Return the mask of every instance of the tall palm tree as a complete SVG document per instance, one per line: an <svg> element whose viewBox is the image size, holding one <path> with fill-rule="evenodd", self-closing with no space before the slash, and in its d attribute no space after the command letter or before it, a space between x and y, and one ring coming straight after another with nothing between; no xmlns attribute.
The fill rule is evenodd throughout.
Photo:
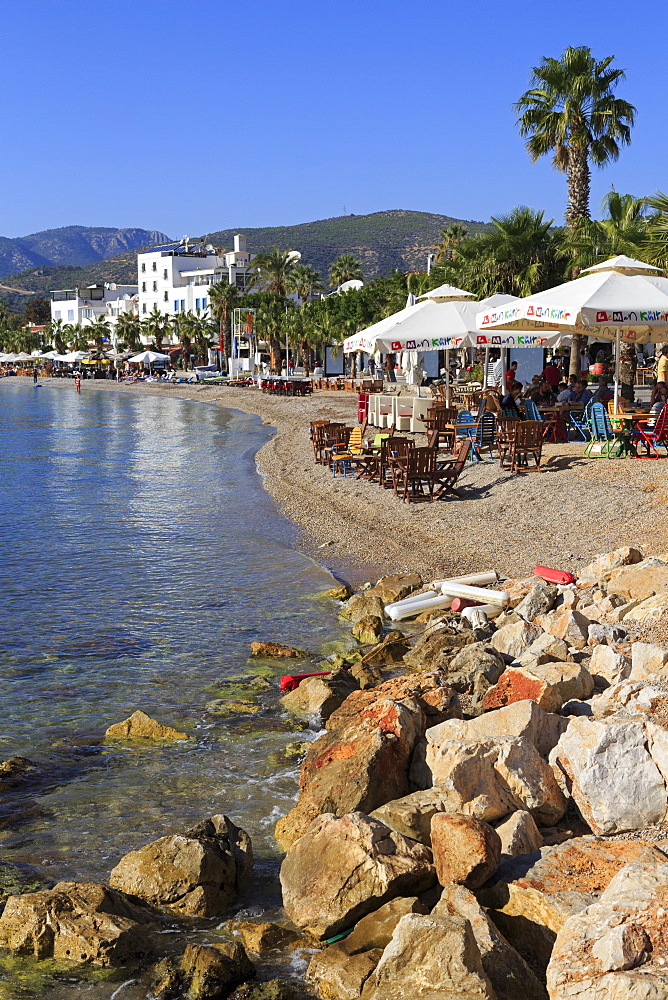
<svg viewBox="0 0 668 1000"><path fill-rule="evenodd" d="M162 352L163 338L171 334L171 322L170 317L160 312L155 305L151 312L142 322L142 333L155 347L157 352Z"/></svg>
<svg viewBox="0 0 668 1000"><path fill-rule="evenodd" d="M589 218L590 161L600 168L618 158L621 145L628 144L636 110L633 105L612 95L617 83L625 78L624 70L612 68L613 55L597 61L587 46L567 47L560 59L544 58L539 66L533 68L532 87L524 93L515 106L520 134L526 137L526 146L533 161L549 153L553 153L553 164L556 169L567 174L568 191L567 224L571 225L575 219Z"/></svg>
<svg viewBox="0 0 668 1000"><path fill-rule="evenodd" d="M287 293L291 274L299 259L297 252L290 250L281 250L276 246L269 251L262 253L256 256L253 263L259 270L260 285L266 290L284 298Z"/></svg>
<svg viewBox="0 0 668 1000"><path fill-rule="evenodd" d="M130 350L134 351L138 350L141 345L141 324L138 316L130 313L121 313L116 322L114 331L118 347L122 344L126 345Z"/></svg>
<svg viewBox="0 0 668 1000"><path fill-rule="evenodd" d="M80 324L67 324L63 330L64 335L71 350L87 350L89 346L89 342L88 329Z"/></svg>
<svg viewBox="0 0 668 1000"><path fill-rule="evenodd" d="M111 334L111 327L109 321L106 316L98 315L89 326L90 333L99 351L103 349L105 340L109 341Z"/></svg>
<svg viewBox="0 0 668 1000"><path fill-rule="evenodd" d="M456 254L456 249L462 241L468 234L467 228L458 223L454 223L440 231L440 240L434 248L436 251L436 262L440 263L444 261L453 259Z"/></svg>
<svg viewBox="0 0 668 1000"><path fill-rule="evenodd" d="M362 269L360 264L352 253L343 253L336 258L330 267L329 272L329 282L331 287L338 287L345 282L351 280L362 280Z"/></svg>
<svg viewBox="0 0 668 1000"><path fill-rule="evenodd" d="M654 195L645 199L645 203L649 209L653 210L653 214L649 217L646 238L643 248L645 253L645 259L649 262L664 268L668 268L668 196L658 190Z"/></svg>
<svg viewBox="0 0 668 1000"><path fill-rule="evenodd" d="M648 215L647 200L634 198L631 194L621 194L612 189L603 200L603 219L595 221L584 219L576 220L565 236L563 249L571 255L570 271L580 270L617 254L623 254L638 259L645 259L647 238L652 217Z"/></svg>
<svg viewBox="0 0 668 1000"><path fill-rule="evenodd" d="M322 291L323 286L319 272L307 264L298 263L293 267L288 279L287 289L296 293L303 307L311 294L317 292Z"/></svg>
<svg viewBox="0 0 668 1000"><path fill-rule="evenodd" d="M51 322L47 337L51 342L58 353L65 353L66 347L66 340L64 334L64 327L62 319L58 319Z"/></svg>
<svg viewBox="0 0 668 1000"><path fill-rule="evenodd" d="M209 295L212 312L218 324L219 334L219 342L222 352L226 358L230 355L231 319L234 308L238 304L240 297L237 286L226 281L222 281L210 286Z"/></svg>
<svg viewBox="0 0 668 1000"><path fill-rule="evenodd" d="M281 365L281 355L286 325L286 313L290 308L285 301L276 294L258 306L255 315L255 325L259 338L268 341L270 349L270 368L275 373L280 373Z"/></svg>

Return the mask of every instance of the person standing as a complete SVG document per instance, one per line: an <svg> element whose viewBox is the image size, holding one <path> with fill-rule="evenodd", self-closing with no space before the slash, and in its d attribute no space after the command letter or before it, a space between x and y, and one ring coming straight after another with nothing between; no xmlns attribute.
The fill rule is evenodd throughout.
<svg viewBox="0 0 668 1000"><path fill-rule="evenodd" d="M584 379L588 379L590 367L591 367L591 359L588 354L587 349L583 348L580 353L580 376Z"/></svg>
<svg viewBox="0 0 668 1000"><path fill-rule="evenodd" d="M77 393L80 393L81 387L81 382L80 375L77 373L75 376L75 389Z"/></svg>
<svg viewBox="0 0 668 1000"><path fill-rule="evenodd" d="M658 360L656 376L657 382L668 382L668 345L664 345L662 348L661 353Z"/></svg>
<svg viewBox="0 0 668 1000"><path fill-rule="evenodd" d="M37 386L38 378L38 371L36 365L34 365L33 370L33 384Z"/></svg>
<svg viewBox="0 0 668 1000"><path fill-rule="evenodd" d="M505 374L505 383L506 393L509 393L513 384L517 381L516 374L518 363L517 361L513 361Z"/></svg>
<svg viewBox="0 0 668 1000"><path fill-rule="evenodd" d="M553 391L558 385L560 380L560 373L558 367L549 361L545 368L541 374L542 379L547 383Z"/></svg>

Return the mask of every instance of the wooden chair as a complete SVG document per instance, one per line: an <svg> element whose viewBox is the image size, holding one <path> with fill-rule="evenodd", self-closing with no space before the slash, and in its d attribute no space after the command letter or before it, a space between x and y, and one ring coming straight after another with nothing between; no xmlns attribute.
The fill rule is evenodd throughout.
<svg viewBox="0 0 668 1000"><path fill-rule="evenodd" d="M395 460L393 465L394 485L394 491L396 495L401 495L403 500L408 502L433 501L434 497L434 486L436 470L436 450L425 447L413 447L404 458Z"/></svg>
<svg viewBox="0 0 668 1000"><path fill-rule="evenodd" d="M394 488L394 476L393 472L395 464L405 458L415 447L415 441L411 438L393 436L388 442L386 462L382 467L380 471L380 484L386 488Z"/></svg>
<svg viewBox="0 0 668 1000"><path fill-rule="evenodd" d="M529 456L532 456L536 464L536 471L540 471L543 439L543 426L542 421L519 421L511 448L511 471L516 472L520 469L529 472L528 465Z"/></svg>
<svg viewBox="0 0 668 1000"><path fill-rule="evenodd" d="M503 468L506 457L511 451L517 428L520 422L517 418L502 418L497 419L497 447L499 451L499 457L500 467Z"/></svg>
<svg viewBox="0 0 668 1000"><path fill-rule="evenodd" d="M438 499L450 495L461 498L461 494L455 489L455 485L465 466L471 450L473 443L470 437L460 443L455 459L448 462L437 462L434 480L434 484L437 488L434 496Z"/></svg>

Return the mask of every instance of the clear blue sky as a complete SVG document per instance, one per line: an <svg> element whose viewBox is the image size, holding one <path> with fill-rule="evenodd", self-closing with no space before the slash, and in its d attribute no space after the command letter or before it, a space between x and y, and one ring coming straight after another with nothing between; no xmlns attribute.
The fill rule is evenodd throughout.
<svg viewBox="0 0 668 1000"><path fill-rule="evenodd" d="M628 75L617 91L639 109L632 144L613 165L593 176L592 208L611 186L639 195L668 187L665 82L661 56L668 21L665 4L611 0L544 2L366 0L349 5L322 0L132 0L3 0L1 191L0 235L15 236L68 224L153 227L176 237L231 227L293 224L352 212L359 214L390 208L410 208L483 221L522 202L562 220L566 181L545 161L532 165L515 128L512 104L528 85L530 70L544 56L559 56L567 45L589 44L597 58L612 54Z"/></svg>

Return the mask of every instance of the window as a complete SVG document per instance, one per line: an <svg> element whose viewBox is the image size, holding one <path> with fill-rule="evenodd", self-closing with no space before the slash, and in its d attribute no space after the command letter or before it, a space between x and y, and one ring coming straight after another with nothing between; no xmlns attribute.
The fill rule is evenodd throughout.
<svg viewBox="0 0 668 1000"><path fill-rule="evenodd" d="M202 309L206 309L208 304L208 302L207 298L203 298L202 301Z"/></svg>
<svg viewBox="0 0 668 1000"><path fill-rule="evenodd" d="M144 273L146 272L146 266L145 262L142 262L141 267L141 272Z"/></svg>
<svg viewBox="0 0 668 1000"><path fill-rule="evenodd" d="M180 311L185 312L185 300L180 300Z"/></svg>
<svg viewBox="0 0 668 1000"><path fill-rule="evenodd" d="M169 291L165 290L164 295L164 301L167 302L168 302L168 292Z"/></svg>
<svg viewBox="0 0 668 1000"><path fill-rule="evenodd" d="M153 281L153 290L155 293L158 289L157 281Z"/></svg>
<svg viewBox="0 0 668 1000"><path fill-rule="evenodd" d="M198 298L196 300L196 310L200 310L201 306L201 300L202 299Z"/></svg>
<svg viewBox="0 0 668 1000"><path fill-rule="evenodd" d="M152 265L152 269L155 273L157 270L157 262L155 261L153 261Z"/></svg>
<svg viewBox="0 0 668 1000"><path fill-rule="evenodd" d="M74 310L68 310L68 322L73 322L74 320Z"/></svg>
<svg viewBox="0 0 668 1000"><path fill-rule="evenodd" d="M147 308L146 303L143 303L142 306L142 312L145 313L147 312Z"/></svg>
<svg viewBox="0 0 668 1000"><path fill-rule="evenodd" d="M61 310L57 310L55 311L54 312L54 319L56 320L60 320L61 318Z"/></svg>
<svg viewBox="0 0 668 1000"><path fill-rule="evenodd" d="M163 279L166 280L168 279L168 271L169 270L165 269L163 271Z"/></svg>
<svg viewBox="0 0 668 1000"><path fill-rule="evenodd" d="M174 312L177 313L179 312L179 300L174 300Z"/></svg>
<svg viewBox="0 0 668 1000"><path fill-rule="evenodd" d="M146 282L142 282L142 286L141 289L144 294L146 291Z"/></svg>

